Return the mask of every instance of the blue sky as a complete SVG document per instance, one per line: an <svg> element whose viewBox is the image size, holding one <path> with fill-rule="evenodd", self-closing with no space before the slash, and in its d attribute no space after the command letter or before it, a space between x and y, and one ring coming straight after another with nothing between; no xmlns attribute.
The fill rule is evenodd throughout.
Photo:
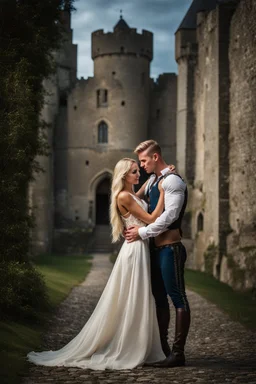
<svg viewBox="0 0 256 384"><path fill-rule="evenodd" d="M167 72L177 72L177 65L175 61L175 43L174 34L183 18L191 3L191 0L126 0L125 2L121 0L77 0L75 3L76 11L72 14L73 42L78 44L78 78L83 77L93 76L93 62L91 58L91 33L98 29L102 29L106 32L112 31L114 26L118 21L120 17L120 10L122 9L124 19L130 27L137 28L139 33L143 28L154 33L154 58L151 64L151 77L156 78L162 73Z"/></svg>

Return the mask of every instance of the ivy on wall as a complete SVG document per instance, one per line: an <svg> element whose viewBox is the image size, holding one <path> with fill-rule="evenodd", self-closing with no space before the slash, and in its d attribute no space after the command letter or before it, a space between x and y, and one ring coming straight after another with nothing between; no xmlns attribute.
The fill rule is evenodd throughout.
<svg viewBox="0 0 256 384"><path fill-rule="evenodd" d="M43 106L44 98L43 80L51 75L54 71L54 65L53 52L60 47L63 37L63 28L61 22L62 9L72 10L73 1L55 0L19 0L2 0L0 6L0 226L1 230L0 243L0 260L28 261L28 256L30 241L30 230L33 225L33 221L29 213L28 202L28 186L33 177L33 173L40 170L39 164L35 161L37 155L44 155L47 147L44 135L40 134L45 126L44 122L40 121L40 112Z"/></svg>

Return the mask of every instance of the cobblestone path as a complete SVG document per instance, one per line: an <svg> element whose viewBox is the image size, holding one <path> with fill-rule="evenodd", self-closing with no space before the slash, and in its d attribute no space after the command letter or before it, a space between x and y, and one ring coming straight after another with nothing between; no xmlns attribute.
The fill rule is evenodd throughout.
<svg viewBox="0 0 256 384"><path fill-rule="evenodd" d="M166 384L214 383L223 384L227 383L246 384L256 384L255 344L256 338L254 332L246 330L243 326L230 320L228 316L219 311L215 305L211 304L193 292L188 292L192 313L192 321L186 349L187 363L186 367L167 369L139 367L133 370L117 371L97 371L60 367L46 367L30 365L29 376L23 379L23 384L77 384L81 383L92 384L131 383L144 383L149 384L153 383ZM89 317L95 306L111 271L112 266L107 255L96 254L94 258L92 270L83 284L73 289L69 296L59 307L51 321L48 333L45 338L44 349L58 349L64 345L78 333ZM173 314L170 326L170 340L173 340Z"/></svg>

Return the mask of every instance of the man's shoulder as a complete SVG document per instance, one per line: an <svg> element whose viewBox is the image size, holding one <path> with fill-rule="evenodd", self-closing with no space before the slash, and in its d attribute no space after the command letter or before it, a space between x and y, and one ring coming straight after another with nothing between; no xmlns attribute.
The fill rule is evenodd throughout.
<svg viewBox="0 0 256 384"><path fill-rule="evenodd" d="M183 181L184 181L184 180L181 175L175 172L169 171L167 174L166 172L163 176L165 180L166 178L171 176L176 177Z"/></svg>
<svg viewBox="0 0 256 384"><path fill-rule="evenodd" d="M176 186L186 188L186 183L182 177L179 174L171 172L164 175L164 179L163 184L172 186Z"/></svg>

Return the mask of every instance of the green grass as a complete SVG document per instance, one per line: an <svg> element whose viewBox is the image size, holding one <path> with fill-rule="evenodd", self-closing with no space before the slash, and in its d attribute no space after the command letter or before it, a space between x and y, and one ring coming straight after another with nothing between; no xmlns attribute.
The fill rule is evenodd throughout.
<svg viewBox="0 0 256 384"><path fill-rule="evenodd" d="M41 341L41 335L45 328L43 324L25 324L13 322L0 322L0 359L1 363L0 374L0 380L1 384L18 384L20 381L20 376L24 375L27 371L28 367L26 360L26 355L29 351L37 349L40 345ZM89 256L75 256L67 255L63 256L49 255L41 255L35 263L38 270L44 275L48 293L50 298L50 302L54 308L67 296L73 286L77 285L83 281L90 269L91 264Z"/></svg>
<svg viewBox="0 0 256 384"><path fill-rule="evenodd" d="M229 286L219 281L210 275L199 271L190 270L186 270L185 275L186 287L200 295L216 305L219 309L227 313L230 317L232 319L239 322L250 329L256 329L256 300L252 296L252 292L239 292L235 291Z"/></svg>
<svg viewBox="0 0 256 384"><path fill-rule="evenodd" d="M20 382L20 376L26 373L27 365L25 357L29 350L33 350L35 346L40 346L40 334L42 330L42 327L34 327L13 322L6 323L4 322L0 322L0 357L1 363L0 378L1 384L15 384Z"/></svg>
<svg viewBox="0 0 256 384"><path fill-rule="evenodd" d="M37 260L36 265L37 269L45 276L45 280L50 298L51 303L55 306L59 304L67 295L72 287L82 282L89 271L91 265L89 257L81 256L73 256L67 255L63 256L49 255L43 255Z"/></svg>

